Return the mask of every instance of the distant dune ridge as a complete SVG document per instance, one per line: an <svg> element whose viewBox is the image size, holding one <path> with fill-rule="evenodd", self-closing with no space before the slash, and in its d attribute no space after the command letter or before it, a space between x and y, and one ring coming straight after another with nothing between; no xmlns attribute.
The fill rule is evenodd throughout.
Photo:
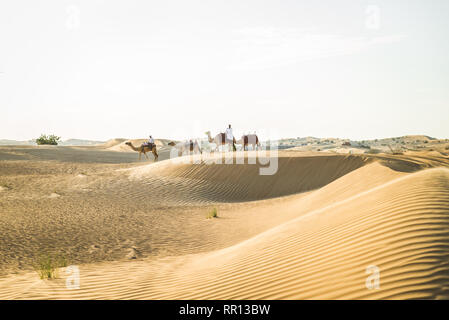
<svg viewBox="0 0 449 320"><path fill-rule="evenodd" d="M119 143L114 144L109 147L108 146L108 150L115 151L128 152L132 151L130 147L124 143L129 142L130 142L136 147L149 140L147 139L112 139L115 140ZM166 146L170 141L171 140L161 139L155 139L155 143L157 147L161 147ZM119 140L121 141L119 142L117 141ZM114 142L116 141L111 141Z"/></svg>
<svg viewBox="0 0 449 320"><path fill-rule="evenodd" d="M0 299L409 299L449 299L449 233L449 157L445 151L446 141L424 143L413 137L410 143L426 144L426 150L405 150L400 154L345 154L333 152L279 151L279 166L276 175L260 176L257 164L249 164L246 158L244 164L193 164L169 158L168 140L157 140L162 155L159 162L136 162L137 154L124 145L125 139L113 139L94 147L76 148L0 147L0 204L3 211L0 215ZM61 254L80 269L80 289L67 290L65 273L57 280L41 280L30 266L37 253L44 251ZM379 289L367 288L366 283L373 266L380 271ZM205 219L211 208L217 208L218 218ZM250 150L245 157L255 157L256 153ZM137 145L141 140L130 140Z"/></svg>
<svg viewBox="0 0 449 320"><path fill-rule="evenodd" d="M95 145L103 143L103 141L86 140L80 139L69 139L62 141L58 142L58 145L65 146L82 146ZM36 145L36 144L35 140L19 141L16 140L0 139L0 145Z"/></svg>
<svg viewBox="0 0 449 320"><path fill-rule="evenodd" d="M126 141L126 139L122 138L114 138L116 139L111 139L103 143L97 145L98 147L105 148L110 148L117 145L122 143Z"/></svg>

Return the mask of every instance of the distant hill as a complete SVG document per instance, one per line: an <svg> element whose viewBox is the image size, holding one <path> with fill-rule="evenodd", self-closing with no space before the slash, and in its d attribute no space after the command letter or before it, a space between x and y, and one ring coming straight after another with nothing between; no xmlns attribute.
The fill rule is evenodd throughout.
<svg viewBox="0 0 449 320"><path fill-rule="evenodd" d="M0 139L0 145L36 145L35 141L34 140L22 141L13 140L5 139Z"/></svg>
<svg viewBox="0 0 449 320"><path fill-rule="evenodd" d="M70 139L57 143L62 146L83 146L96 145L101 144L106 142L104 141L85 140L79 139Z"/></svg>
<svg viewBox="0 0 449 320"><path fill-rule="evenodd" d="M80 139L70 139L59 142L58 145L63 146L87 146L101 144L105 142L103 141L86 140ZM31 140L23 141L4 139L0 139L0 145L36 145L35 140Z"/></svg>

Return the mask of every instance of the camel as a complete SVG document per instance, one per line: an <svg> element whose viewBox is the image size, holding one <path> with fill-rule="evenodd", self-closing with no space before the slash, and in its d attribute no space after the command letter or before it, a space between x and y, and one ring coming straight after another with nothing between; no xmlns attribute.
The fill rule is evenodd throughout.
<svg viewBox="0 0 449 320"><path fill-rule="evenodd" d="M127 145L135 151L139 152L139 162L141 159L141 154L143 153L147 159L149 159L146 153L151 151L153 154L156 162L158 160L158 156L155 143L154 143L151 149L148 145L142 145L138 147L136 147L131 143L133 142L125 142L126 146Z"/></svg>
<svg viewBox="0 0 449 320"><path fill-rule="evenodd" d="M233 147L233 151L236 151L235 146L236 141L234 137L233 141L233 145L230 141L227 141L225 137L225 133L221 133L217 134L214 138L211 137L211 133L212 132L208 131L205 133L208 137L209 144L210 143L214 143L216 144L216 148L215 151L218 151L219 146L223 146L223 145L227 144Z"/></svg>
<svg viewBox="0 0 449 320"><path fill-rule="evenodd" d="M198 153L202 154L202 151L198 141L194 141L190 140L191 141L185 141L177 143L177 145L174 141L167 144L174 147L183 154L186 153L192 154L190 153L194 152L192 153Z"/></svg>
<svg viewBox="0 0 449 320"><path fill-rule="evenodd" d="M256 150L256 146L259 147L260 147L260 143L257 135L255 134L246 134L248 135L243 135L242 138L237 142L240 144L242 144L244 151L251 143L253 150Z"/></svg>

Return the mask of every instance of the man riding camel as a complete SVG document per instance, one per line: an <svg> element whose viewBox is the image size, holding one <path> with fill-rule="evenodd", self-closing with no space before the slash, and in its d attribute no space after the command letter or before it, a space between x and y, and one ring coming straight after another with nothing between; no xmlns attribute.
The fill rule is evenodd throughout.
<svg viewBox="0 0 449 320"><path fill-rule="evenodd" d="M235 145L236 141L233 135L232 129L230 123L229 126L226 130L225 135L226 144L227 143L232 143L233 149L233 151L236 151L236 147Z"/></svg>
<svg viewBox="0 0 449 320"><path fill-rule="evenodd" d="M155 142L154 141L153 137L150 134L148 141L144 142L143 145L145 146L149 146L151 148L153 147Z"/></svg>

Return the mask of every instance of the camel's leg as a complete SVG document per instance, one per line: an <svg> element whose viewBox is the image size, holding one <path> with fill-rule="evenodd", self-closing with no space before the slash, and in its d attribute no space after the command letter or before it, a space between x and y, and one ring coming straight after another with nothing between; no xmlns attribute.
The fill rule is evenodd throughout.
<svg viewBox="0 0 449 320"><path fill-rule="evenodd" d="M139 152L139 162L141 159L141 152Z"/></svg>
<svg viewBox="0 0 449 320"><path fill-rule="evenodd" d="M146 152L144 152L144 154L147 160L149 160L149 158Z"/></svg>
<svg viewBox="0 0 449 320"><path fill-rule="evenodd" d="M156 160L157 162L158 156L156 149L157 148L153 148L153 150L152 151L155 158L155 162Z"/></svg>

